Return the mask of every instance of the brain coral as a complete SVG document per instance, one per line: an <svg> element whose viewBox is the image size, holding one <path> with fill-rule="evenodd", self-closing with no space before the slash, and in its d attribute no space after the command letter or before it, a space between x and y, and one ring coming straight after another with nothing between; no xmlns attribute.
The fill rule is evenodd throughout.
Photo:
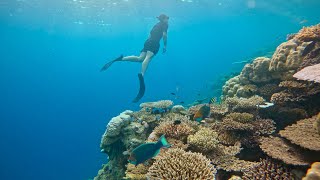
<svg viewBox="0 0 320 180"><path fill-rule="evenodd" d="M269 81L272 80L272 76L269 71L269 66L271 61L269 58L263 57L258 57L250 64L245 65L245 66L242 71L239 78L241 82L249 82L260 83L264 82L264 83Z"/></svg>
<svg viewBox="0 0 320 180"><path fill-rule="evenodd" d="M211 180L215 179L216 170L207 158L199 153L186 152L180 149L174 148L175 149L170 149L157 158L154 164L149 168L147 176L150 180L168 179L173 180L182 180L180 179L197 180L202 179Z"/></svg>
<svg viewBox="0 0 320 180"><path fill-rule="evenodd" d="M289 40L289 41L282 43L276 50L272 58L269 66L269 70L274 78L278 78L284 80L288 80L292 79L292 76L296 71L299 67L303 60L302 54L307 45L311 43L305 42L298 42L294 40Z"/></svg>
<svg viewBox="0 0 320 180"><path fill-rule="evenodd" d="M319 41L320 39L320 24L316 24L318 25L307 27L305 27L298 32L294 37L296 39L300 41L306 41L304 42L311 41Z"/></svg>
<svg viewBox="0 0 320 180"><path fill-rule="evenodd" d="M219 142L217 139L218 139L218 133L208 128L201 128L200 130L193 135L189 135L188 138L188 144L192 147L200 151L201 152L206 152L214 150Z"/></svg>
<svg viewBox="0 0 320 180"><path fill-rule="evenodd" d="M251 168L247 171L245 171L243 177L241 177L245 180L250 180L255 179L259 180L260 179L265 179L285 180L289 180L294 179L294 178L293 174L290 173L288 169L284 167L280 164L276 163L273 161L269 159L262 159L264 160L260 160L260 162L258 165Z"/></svg>
<svg viewBox="0 0 320 180"><path fill-rule="evenodd" d="M300 146L311 150L320 151L320 136L317 131L318 130L313 127L313 125L317 118L316 116L313 117L308 119L304 119L299 121L295 124L288 126L283 130L282 130L278 133L283 137L291 141L291 142Z"/></svg>

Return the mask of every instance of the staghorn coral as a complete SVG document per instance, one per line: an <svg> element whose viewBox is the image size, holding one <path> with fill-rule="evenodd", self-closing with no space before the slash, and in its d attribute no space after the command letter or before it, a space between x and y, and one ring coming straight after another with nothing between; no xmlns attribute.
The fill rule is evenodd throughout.
<svg viewBox="0 0 320 180"><path fill-rule="evenodd" d="M128 163L126 173L125 171L126 175L123 179L134 180L147 180L146 175L148 171L148 169L149 167L142 164L140 164L136 166L132 164Z"/></svg>
<svg viewBox="0 0 320 180"><path fill-rule="evenodd" d="M189 135L187 139L189 146L201 152L207 152L215 150L219 142L217 139L218 137L218 133L208 128L201 128L200 130L193 135Z"/></svg>
<svg viewBox="0 0 320 180"><path fill-rule="evenodd" d="M306 67L301 70L293 75L293 77L294 77L300 80L311 81L315 82L320 83L320 64L316 64L316 65Z"/></svg>
<svg viewBox="0 0 320 180"><path fill-rule="evenodd" d="M312 164L310 169L308 169L306 176L301 180L319 180L320 178L320 162L316 162Z"/></svg>
<svg viewBox="0 0 320 180"><path fill-rule="evenodd" d="M187 138L187 136L195 133L195 130L189 125L187 123L181 122L181 124L174 125L173 122L163 121L165 122L161 122L154 130L155 134L159 137L163 134L165 134L166 137L169 137L174 138L179 140L183 140Z"/></svg>
<svg viewBox="0 0 320 180"><path fill-rule="evenodd" d="M261 159L257 166L255 166L251 168L247 171L245 171L243 176L243 180L254 180L267 179L286 180L290 180L294 179L294 176L293 175L287 168L280 164L275 162L270 159Z"/></svg>
<svg viewBox="0 0 320 180"><path fill-rule="evenodd" d="M264 100L262 97L258 96L253 96L249 98L236 98L238 97L228 98L225 101L225 102L228 106L230 110L240 112L246 111L253 110L257 109L257 105L263 104Z"/></svg>
<svg viewBox="0 0 320 180"><path fill-rule="evenodd" d="M306 42L311 41L319 41L320 39L320 24L318 24L313 26L307 27L303 27L294 37L294 39L298 39L297 40Z"/></svg>
<svg viewBox="0 0 320 180"><path fill-rule="evenodd" d="M307 119L300 120L295 124L288 126L283 130L282 130L278 133L283 137L291 141L291 142L300 146L311 150L320 151L320 136L315 128L313 128L313 125L317 118L315 115L314 117Z"/></svg>
<svg viewBox="0 0 320 180"><path fill-rule="evenodd" d="M153 165L149 168L147 176L149 180L166 179L175 180L186 179L190 180L207 179L215 179L216 170L207 158L199 153L185 152L185 150L173 148L175 149L170 149L157 158Z"/></svg>
<svg viewBox="0 0 320 180"><path fill-rule="evenodd" d="M271 72L274 79L288 80L292 79L292 76L296 71L299 67L303 60L302 56L304 49L311 43L307 42L302 42L296 41L293 39L283 43L279 46L277 48L272 58L270 63L269 70Z"/></svg>
<svg viewBox="0 0 320 180"><path fill-rule="evenodd" d="M284 139L277 137L264 137L260 139L260 144L261 142L260 148L269 156L275 159L281 160L287 164L296 165L308 165L309 163L308 161L304 159L303 152L284 140Z"/></svg>
<svg viewBox="0 0 320 180"><path fill-rule="evenodd" d="M148 102L142 103L140 104L140 108L154 108L167 109L174 104L173 103L171 100L159 100L161 101L153 102Z"/></svg>
<svg viewBox="0 0 320 180"><path fill-rule="evenodd" d="M241 73L239 77L240 81L240 82L244 83L248 82L259 83L263 83L268 82L272 80L272 76L270 72L269 71L269 66L271 61L269 58L263 57L258 57L250 64L246 64ZM242 97L244 96L240 96L238 97Z"/></svg>
<svg viewBox="0 0 320 180"><path fill-rule="evenodd" d="M249 113L240 113L235 112L228 114L225 118L234 120L235 121L242 123L249 123L253 121L254 119L254 115Z"/></svg>

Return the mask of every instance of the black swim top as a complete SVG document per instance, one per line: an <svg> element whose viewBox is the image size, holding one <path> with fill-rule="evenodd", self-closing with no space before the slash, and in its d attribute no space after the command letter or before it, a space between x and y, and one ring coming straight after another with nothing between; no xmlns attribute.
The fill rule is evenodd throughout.
<svg viewBox="0 0 320 180"><path fill-rule="evenodd" d="M164 32L167 32L168 26L168 24L166 23L160 22L156 24L152 29L150 33L150 35L149 39L154 41L158 42L160 41L162 37Z"/></svg>

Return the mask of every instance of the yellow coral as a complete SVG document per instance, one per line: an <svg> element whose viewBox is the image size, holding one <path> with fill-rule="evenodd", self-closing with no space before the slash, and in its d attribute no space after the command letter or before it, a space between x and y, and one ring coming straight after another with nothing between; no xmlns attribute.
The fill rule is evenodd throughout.
<svg viewBox="0 0 320 180"><path fill-rule="evenodd" d="M158 156L155 162L149 169L147 175L148 179L153 180L165 179L176 180L186 179L191 180L201 180L199 179L214 180L215 178L216 170L214 167L206 157L199 153L185 152L185 150L173 148L175 149L170 149L164 153L160 156Z"/></svg>
<svg viewBox="0 0 320 180"><path fill-rule="evenodd" d="M203 128L193 135L188 136L188 144L192 147L193 147L202 152L206 152L214 150L219 142L217 139L218 139L218 133L208 128Z"/></svg>
<svg viewBox="0 0 320 180"><path fill-rule="evenodd" d="M310 169L308 169L306 176L301 180L319 180L320 178L320 162L316 162L314 163L313 163Z"/></svg>

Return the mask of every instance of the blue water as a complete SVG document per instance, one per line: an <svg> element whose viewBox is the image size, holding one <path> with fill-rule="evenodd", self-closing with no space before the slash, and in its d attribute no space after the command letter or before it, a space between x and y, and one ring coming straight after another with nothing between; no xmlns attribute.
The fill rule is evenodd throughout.
<svg viewBox="0 0 320 180"><path fill-rule="evenodd" d="M128 55L139 54L150 29L158 21L155 17L161 13L169 14L168 47L166 55L159 53L153 60L146 74L147 91L142 101L154 101L162 99L171 99L177 102L183 101L190 103L198 98L213 96L219 96L219 90L211 89L225 75L240 71L243 65L233 65L232 62L242 61L256 55L261 55L274 50L285 39L287 34L297 32L301 27L319 23L320 15L319 11L320 5L318 0L249 0L105 0L59 0L55 1L43 0L1 0L0 5L0 141L0 178L5 180L26 179L34 180L41 179L53 180L62 179L84 180L95 176L102 163L107 162L106 155L100 153L99 145L101 136L109 119L127 109L138 110L138 104L131 103L138 90L137 74L140 70L140 64L130 63L116 63L107 72L99 73L100 69L105 62L122 54ZM179 96L178 100L171 96L170 92L176 92Z"/></svg>

